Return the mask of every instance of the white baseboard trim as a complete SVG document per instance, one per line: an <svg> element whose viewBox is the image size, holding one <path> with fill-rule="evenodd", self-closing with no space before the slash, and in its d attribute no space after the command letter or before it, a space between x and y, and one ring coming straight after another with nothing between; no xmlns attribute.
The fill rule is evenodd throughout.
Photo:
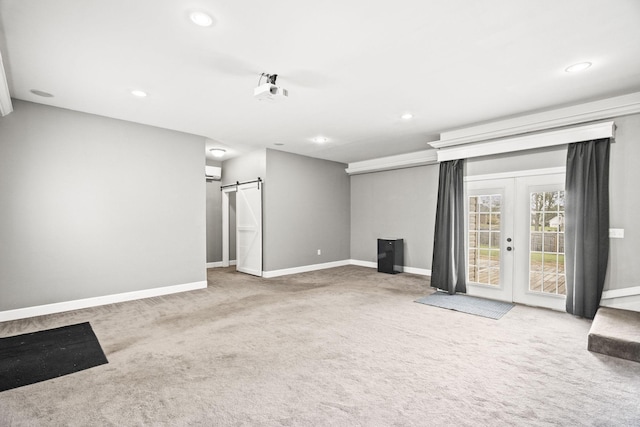
<svg viewBox="0 0 640 427"><path fill-rule="evenodd" d="M419 268L404 266L403 268L403 272L418 275L431 276L431 270ZM349 264L353 265L371 268L377 268L377 264L376 262L357 260L351 259Z"/></svg>
<svg viewBox="0 0 640 427"><path fill-rule="evenodd" d="M224 263L221 261L217 262L212 262L206 263L206 267L207 269L212 268L219 268L224 267ZM231 260L230 262L229 260L229 265L236 265L236 260Z"/></svg>
<svg viewBox="0 0 640 427"><path fill-rule="evenodd" d="M430 269L426 269L410 267L405 266L404 268L404 272L407 273L426 276L431 276L431 271Z"/></svg>
<svg viewBox="0 0 640 427"><path fill-rule="evenodd" d="M128 301L141 299L207 288L207 280L196 282L142 290L110 295L82 299L23 308L4 311L0 312L0 322L20 319L63 312Z"/></svg>
<svg viewBox="0 0 640 427"><path fill-rule="evenodd" d="M298 267L276 270L267 271L263 271L263 278L272 278L286 275L302 273L343 266L350 265L350 260L340 260L342 261L337 261L318 264L302 266Z"/></svg>
<svg viewBox="0 0 640 427"><path fill-rule="evenodd" d="M640 312L640 286L635 286L626 288L604 291L601 299L600 306Z"/></svg>
<svg viewBox="0 0 640 427"><path fill-rule="evenodd" d="M110 304L135 300L207 288L207 281L199 281L190 283L143 290L63 302L23 308L4 311L0 311L0 322L8 321L75 310ZM377 268L377 262L350 259L278 270L263 271L263 278L272 278L287 275L308 272L349 265L353 265L371 268ZM414 274L430 276L431 270L404 266L404 272ZM214 268L223 267L222 262L206 263L207 268ZM236 261L232 260L229 265L236 265Z"/></svg>
<svg viewBox="0 0 640 427"><path fill-rule="evenodd" d="M633 286L635 287L630 287L618 289L610 290L603 291L602 295L602 299L607 299L625 297L629 296L640 295L640 286Z"/></svg>
<svg viewBox="0 0 640 427"><path fill-rule="evenodd" d="M350 261L350 265L361 266L361 267L376 268L377 270L377 263L375 262L366 261L351 259Z"/></svg>
<svg viewBox="0 0 640 427"><path fill-rule="evenodd" d="M349 265L353 265L377 269L377 263L368 261L350 259L348 260L343 260L319 264L296 267L287 269L267 271L263 271L263 277L268 278L276 277L285 275L301 273ZM404 266L403 271L407 273L421 275L430 276L432 270Z"/></svg>

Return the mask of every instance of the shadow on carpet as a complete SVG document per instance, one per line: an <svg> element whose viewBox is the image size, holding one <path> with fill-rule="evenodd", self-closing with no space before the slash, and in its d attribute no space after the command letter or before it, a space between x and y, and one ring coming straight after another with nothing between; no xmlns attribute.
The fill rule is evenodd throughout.
<svg viewBox="0 0 640 427"><path fill-rule="evenodd" d="M491 300L460 294L451 295L443 292L434 292L434 293L416 300L415 302L427 305L444 308L457 311L480 316L495 319L499 319L511 309L515 304L504 302Z"/></svg>
<svg viewBox="0 0 640 427"><path fill-rule="evenodd" d="M0 338L0 392L66 375L100 365L109 363L89 323L85 322L79 324L9 337Z"/></svg>

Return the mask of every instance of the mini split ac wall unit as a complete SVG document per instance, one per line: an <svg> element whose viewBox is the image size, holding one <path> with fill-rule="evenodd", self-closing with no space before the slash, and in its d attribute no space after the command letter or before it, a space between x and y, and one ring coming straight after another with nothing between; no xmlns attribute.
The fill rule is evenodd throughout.
<svg viewBox="0 0 640 427"><path fill-rule="evenodd" d="M221 180L221 167L211 166L205 166L205 172L206 180L213 180L217 181Z"/></svg>

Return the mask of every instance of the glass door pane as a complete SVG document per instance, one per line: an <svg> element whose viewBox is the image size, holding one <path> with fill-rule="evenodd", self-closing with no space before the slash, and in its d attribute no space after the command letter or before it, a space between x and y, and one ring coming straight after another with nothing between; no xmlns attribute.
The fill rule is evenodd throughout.
<svg viewBox="0 0 640 427"><path fill-rule="evenodd" d="M564 191L542 191L530 193L530 233L529 276L529 291L549 294L566 295L565 279L564 240Z"/></svg>
<svg viewBox="0 0 640 427"><path fill-rule="evenodd" d="M493 286L500 286L500 241L502 194L488 194L486 195L474 195L468 197L468 222L467 226L468 234L468 281Z"/></svg>

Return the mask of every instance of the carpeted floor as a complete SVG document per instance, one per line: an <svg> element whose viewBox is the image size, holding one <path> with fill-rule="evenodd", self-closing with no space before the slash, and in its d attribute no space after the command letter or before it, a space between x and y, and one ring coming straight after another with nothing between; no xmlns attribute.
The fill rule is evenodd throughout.
<svg viewBox="0 0 640 427"><path fill-rule="evenodd" d="M209 270L210 287L203 290L0 324L0 338L89 320L110 363L66 376L0 393L0 426L48 425L125 425L405 426L599 425L632 426L640 425L640 364L586 351L590 322L563 313L517 305L498 321L412 302L430 292L427 278L407 274L389 275L361 267L352 266L272 279L255 278L226 269Z"/></svg>

